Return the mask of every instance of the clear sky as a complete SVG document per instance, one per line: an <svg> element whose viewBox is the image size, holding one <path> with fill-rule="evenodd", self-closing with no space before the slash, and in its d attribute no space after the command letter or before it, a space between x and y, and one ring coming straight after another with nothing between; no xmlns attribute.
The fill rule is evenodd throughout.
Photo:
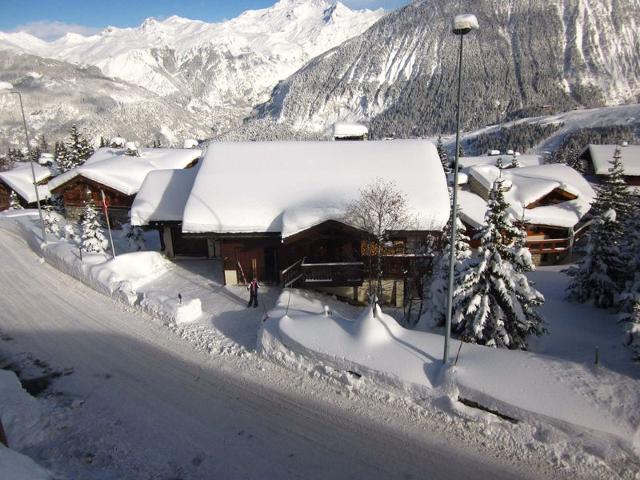
<svg viewBox="0 0 640 480"><path fill-rule="evenodd" d="M216 22L235 17L246 10L263 8L273 5L278 0L0 0L0 31L22 30L48 40L58 37L69 31L85 34L90 34L110 25L121 27L137 26L147 17L165 18L174 15L211 22ZM345 4L352 8L381 8L391 10L411 2L409 0L341 0Z"/></svg>

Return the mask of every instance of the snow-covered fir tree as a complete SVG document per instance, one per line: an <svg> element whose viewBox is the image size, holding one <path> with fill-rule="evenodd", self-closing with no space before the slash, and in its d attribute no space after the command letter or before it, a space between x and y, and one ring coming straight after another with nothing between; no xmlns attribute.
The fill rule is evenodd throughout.
<svg viewBox="0 0 640 480"><path fill-rule="evenodd" d="M14 210L19 210L24 208L21 203L19 197L16 192L12 190L9 197L9 209Z"/></svg>
<svg viewBox="0 0 640 480"><path fill-rule="evenodd" d="M499 156L496 160L495 166L500 169L502 169L505 167L504 164L503 160L501 156Z"/></svg>
<svg viewBox="0 0 640 480"><path fill-rule="evenodd" d="M591 210L593 217L587 236L586 254L578 263L577 268L570 269L569 273L574 277L568 288L569 298L581 302L593 301L595 306L602 308L610 308L615 304L629 270L627 264L631 259L625 257L625 250L623 240L625 238L624 225L629 225L633 220L634 206L625 181L620 149L616 148L608 175L597 189L597 196Z"/></svg>
<svg viewBox="0 0 640 480"><path fill-rule="evenodd" d="M545 330L543 319L536 309L544 302L544 298L529 281L522 270L526 263L521 260L526 256L520 243L521 232L514 224L507 210L508 206L504 197L504 181L501 176L495 182L490 195L489 208L485 216L486 226L479 232L480 246L475 256L470 259L470 264L454 294L454 312L452 320L454 332L465 341L491 346L504 347L512 349L526 349L528 335L541 335Z"/></svg>
<svg viewBox="0 0 640 480"><path fill-rule="evenodd" d="M143 231L140 227L131 225L132 224L128 223L123 225L123 229L124 235L128 243L129 251L139 251L145 249L145 242L144 238Z"/></svg>
<svg viewBox="0 0 640 480"><path fill-rule="evenodd" d="M568 288L568 297L579 302L585 302L593 300L595 306L601 308L609 308L613 306L618 290L616 275L622 268L619 244L619 227L614 210L610 210L596 216L592 221L587 236L587 243L585 255L578 263L577 268L568 270L573 278Z"/></svg>
<svg viewBox="0 0 640 480"><path fill-rule="evenodd" d="M518 154L517 156L515 152L514 153L511 159L511 167L514 168L518 168L521 166L519 161Z"/></svg>
<svg viewBox="0 0 640 480"><path fill-rule="evenodd" d="M80 248L87 253L104 253L108 245L100 219L99 214L90 198L87 198L81 217L81 229Z"/></svg>
<svg viewBox="0 0 640 480"><path fill-rule="evenodd" d="M441 135L438 136L436 147L439 157L443 166L444 171L447 175L452 172L451 163L445 148L443 144Z"/></svg>
<svg viewBox="0 0 640 480"><path fill-rule="evenodd" d="M59 164L63 172L76 168L83 164L94 152L93 148L89 144L87 140L82 136L75 125L73 125L70 130L69 139L65 144L65 154L62 160Z"/></svg>
<svg viewBox="0 0 640 480"><path fill-rule="evenodd" d="M622 226L623 236L621 242L622 258L622 262L625 268L622 271L623 287L619 297L618 306L622 313L627 313L632 312L636 303L640 303L640 197L633 195L630 199L630 208L629 215Z"/></svg>
<svg viewBox="0 0 640 480"><path fill-rule="evenodd" d="M54 146L54 151L53 151L55 170L60 173L64 173L65 170L64 167L66 163L66 159L67 151L64 142L56 142Z"/></svg>
<svg viewBox="0 0 640 480"><path fill-rule="evenodd" d="M444 230L440 248L434 261L431 279L427 286L424 297L425 298L424 315L416 328L424 330L428 328L428 324L441 326L445 324L447 304L448 282L450 263L450 256L451 216ZM470 240L466 233L466 229L458 215L455 243L454 288L454 293L465 276L465 269L469 264L469 260L472 254L470 246Z"/></svg>

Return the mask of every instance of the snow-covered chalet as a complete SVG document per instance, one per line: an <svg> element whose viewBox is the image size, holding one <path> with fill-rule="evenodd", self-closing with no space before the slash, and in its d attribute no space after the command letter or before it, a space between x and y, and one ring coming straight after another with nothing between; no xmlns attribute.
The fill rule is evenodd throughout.
<svg viewBox="0 0 640 480"><path fill-rule="evenodd" d="M131 217L133 225L154 226L160 230L165 250L170 255L220 256L223 264L224 280L227 284L245 283L255 276L261 281L296 287L322 289L363 302L371 242L367 234L345 223L344 216L348 204L359 197L361 189L379 178L395 182L397 188L405 194L415 221L412 230L393 232L384 254L385 300L400 306L403 302L408 272L416 267L421 244L439 237L449 215L449 200L445 176L434 144L421 140L397 140L358 142L276 142L212 143L200 165L191 172L156 171L148 175L131 209Z"/></svg>
<svg viewBox="0 0 640 480"><path fill-rule="evenodd" d="M89 198L96 205L102 205L102 191L107 201L110 221L116 226L128 221L131 205L147 174L155 170L168 169L186 169L195 166L202 153L199 149L141 148L137 155L128 155L126 149L120 148L104 147L99 149L80 166L56 177L48 184L52 195L61 195L68 218L77 218Z"/></svg>
<svg viewBox="0 0 640 480"><path fill-rule="evenodd" d="M599 183L610 174L609 169L611 166L616 148L620 149L621 157L621 161L624 167L625 177L626 183L638 194L640 194L640 145L630 145L624 143L621 145L609 144L603 145L589 144L579 157L579 161L583 170L587 176L594 176L597 184Z"/></svg>
<svg viewBox="0 0 640 480"><path fill-rule="evenodd" d="M565 258L571 253L574 243L584 234L587 223L585 216L589 211L595 196L593 188L580 173L568 166L559 164L548 164L537 166L503 169L490 165L477 165L469 168L467 185L459 192L460 215L471 236L485 225L485 217L489 195L495 181L500 176L504 179L505 199L509 204L509 212L513 218L526 224L527 228L527 244L536 263L555 263ZM477 246L477 241L472 241L472 246Z"/></svg>
<svg viewBox="0 0 640 480"><path fill-rule="evenodd" d="M36 203L36 195L33 183L33 175L30 162L18 162L12 169L0 172L0 211L9 209L11 191L15 192L21 205L26 208L35 207ZM34 163L33 167L40 200L47 200L50 195L47 183L52 176L52 172L49 168Z"/></svg>

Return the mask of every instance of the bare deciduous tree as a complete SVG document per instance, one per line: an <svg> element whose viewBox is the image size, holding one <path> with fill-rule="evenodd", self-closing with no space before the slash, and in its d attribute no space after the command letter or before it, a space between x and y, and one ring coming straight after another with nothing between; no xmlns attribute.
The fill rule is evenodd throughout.
<svg viewBox="0 0 640 480"><path fill-rule="evenodd" d="M375 245L375 253L377 260L376 274L377 282L376 293L380 297L382 286L382 257L385 245L391 232L408 229L412 222L405 194L399 190L395 182L378 178L360 190L360 196L350 203L345 214L345 222L370 234ZM372 285L371 270L370 270L370 290Z"/></svg>

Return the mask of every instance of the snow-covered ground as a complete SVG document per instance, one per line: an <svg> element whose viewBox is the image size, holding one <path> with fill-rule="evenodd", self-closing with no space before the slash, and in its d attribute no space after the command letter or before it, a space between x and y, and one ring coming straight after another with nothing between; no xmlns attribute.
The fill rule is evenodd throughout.
<svg viewBox="0 0 640 480"><path fill-rule="evenodd" d="M25 244L24 231L7 219L0 221L1 251L0 352L25 370L45 364L63 372L38 399L48 416L40 437L20 450L63 478L111 480L125 478L181 479L290 478L554 478L556 464L531 452L502 452L492 447L482 425L472 427L393 397L353 396L344 385L330 381L319 381L305 372L287 370L249 351L236 355L220 355L193 348L193 344L169 332L165 323L98 293L41 261Z"/></svg>
<svg viewBox="0 0 640 480"><path fill-rule="evenodd" d="M12 355L25 349L59 368L73 367L74 373L55 380L54 390L63 394L45 399L53 419L41 442L26 451L49 469L87 479L128 477L134 472L161 479L171 475L183 478L293 478L382 478L440 476L444 478L639 478L640 468L637 451L640 393L637 368L622 345L622 331L609 314L562 300L566 279L556 268L543 268L532 275L547 298L544 310L552 334L532 342L532 354L463 345L455 372L440 373L441 335L403 330L388 318L381 322L359 309L314 293L265 289L260 298L265 308L247 309L244 288L221 286L217 261L184 260L171 264L153 251L119 256L130 271L102 257L80 261L66 242L51 243L43 252L48 262L123 302L121 308L36 260L22 238L39 251L33 213L23 212L21 217L0 219L0 235L6 247L2 253L0 332L15 339L0 343L0 351L20 346ZM177 319L178 292L186 303L198 299L202 312ZM459 396L519 420L516 424L455 400ZM148 267L145 275L131 276L138 262ZM602 364L593 366L596 340ZM260 345L265 356L254 351L260 325ZM55 436L62 444L52 445L52 432L65 425ZM130 310L137 305L156 318ZM18 275L28 269L32 277Z"/></svg>

